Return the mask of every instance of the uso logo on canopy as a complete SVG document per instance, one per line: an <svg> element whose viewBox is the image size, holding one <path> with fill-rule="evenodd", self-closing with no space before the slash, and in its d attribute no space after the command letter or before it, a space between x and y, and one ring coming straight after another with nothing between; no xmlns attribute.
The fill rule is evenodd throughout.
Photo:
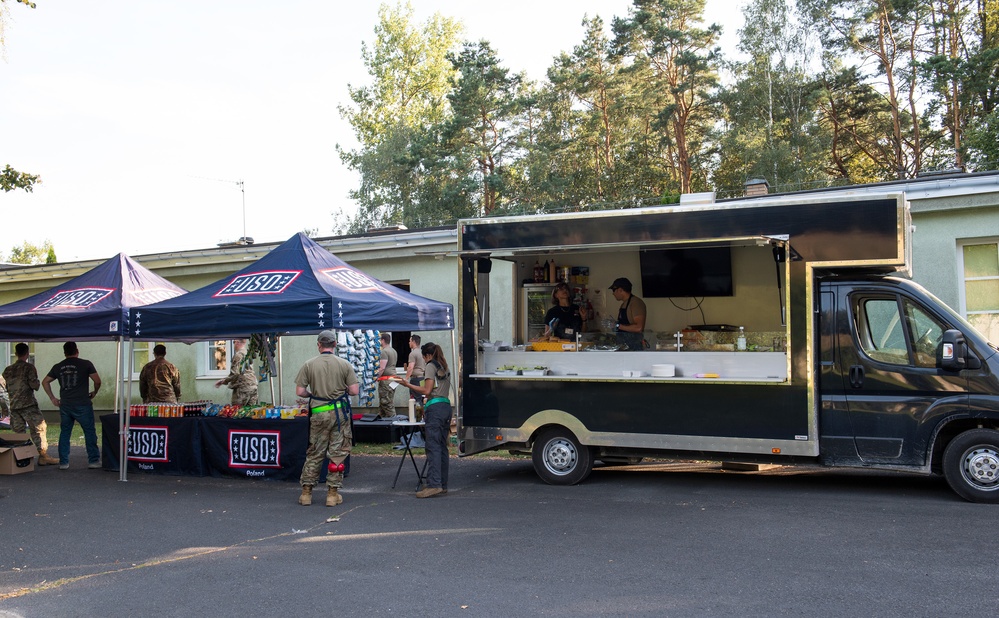
<svg viewBox="0 0 999 618"><path fill-rule="evenodd" d="M347 267L338 267L321 271L338 285L350 291L359 292L376 291L378 287L375 281L363 273Z"/></svg>
<svg viewBox="0 0 999 618"><path fill-rule="evenodd" d="M236 277L212 297L221 297L266 294L279 294L286 290L291 283L300 275L302 271L264 271L264 272L244 274Z"/></svg>
<svg viewBox="0 0 999 618"><path fill-rule="evenodd" d="M63 290L58 292L53 296L33 309L35 311L42 311L64 309L82 309L90 306L102 300L112 293L115 289L97 288L82 288L73 290Z"/></svg>

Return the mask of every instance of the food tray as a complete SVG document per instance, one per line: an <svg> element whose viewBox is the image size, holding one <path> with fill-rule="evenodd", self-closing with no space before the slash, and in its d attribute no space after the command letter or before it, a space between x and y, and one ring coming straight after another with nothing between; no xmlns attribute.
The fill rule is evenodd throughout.
<svg viewBox="0 0 999 618"><path fill-rule="evenodd" d="M523 376L544 376L548 374L548 369L525 369L521 371Z"/></svg>
<svg viewBox="0 0 999 618"><path fill-rule="evenodd" d="M536 351L558 352L565 351L576 351L576 344L571 342L565 341L567 342L535 342L531 344L531 350Z"/></svg>
<svg viewBox="0 0 999 618"><path fill-rule="evenodd" d="M497 375L506 375L510 376L517 375L519 374L519 370L496 370L494 373Z"/></svg>

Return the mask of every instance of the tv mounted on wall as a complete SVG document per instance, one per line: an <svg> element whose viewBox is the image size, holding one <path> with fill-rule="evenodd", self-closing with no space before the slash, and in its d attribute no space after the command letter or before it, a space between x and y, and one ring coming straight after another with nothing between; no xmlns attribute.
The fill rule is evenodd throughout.
<svg viewBox="0 0 999 618"><path fill-rule="evenodd" d="M727 246L706 248L659 249L647 249L640 251L640 261L642 288L642 296L649 298L684 297L714 297L733 296L731 249Z"/></svg>

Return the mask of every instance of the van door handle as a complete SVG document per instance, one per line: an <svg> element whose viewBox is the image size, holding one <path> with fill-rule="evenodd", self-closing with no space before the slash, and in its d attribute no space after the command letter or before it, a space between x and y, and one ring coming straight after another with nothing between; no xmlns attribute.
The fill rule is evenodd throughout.
<svg viewBox="0 0 999 618"><path fill-rule="evenodd" d="M857 389L861 388L863 384L865 375L865 371L863 365L852 365L849 370L849 378L852 388Z"/></svg>

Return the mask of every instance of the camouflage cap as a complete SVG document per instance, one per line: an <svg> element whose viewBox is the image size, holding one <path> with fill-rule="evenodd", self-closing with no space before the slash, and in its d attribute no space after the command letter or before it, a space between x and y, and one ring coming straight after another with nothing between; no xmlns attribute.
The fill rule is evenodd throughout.
<svg viewBox="0 0 999 618"><path fill-rule="evenodd" d="M319 333L317 340L319 343L334 344L337 342L337 337L335 332L331 330L324 330Z"/></svg>

